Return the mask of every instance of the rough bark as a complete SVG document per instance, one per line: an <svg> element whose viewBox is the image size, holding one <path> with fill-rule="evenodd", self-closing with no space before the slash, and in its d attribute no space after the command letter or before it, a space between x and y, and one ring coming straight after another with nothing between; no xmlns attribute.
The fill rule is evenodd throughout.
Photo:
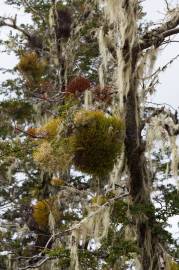
<svg viewBox="0 0 179 270"><path fill-rule="evenodd" d="M140 126L141 122L140 115L140 104L137 95L138 80L135 74L136 66L138 59L138 53L139 53L136 46L133 51L132 58L132 65L130 87L127 97L126 102L126 119L125 117L126 127L125 150L126 152L127 164L130 176L129 177L129 188L131 200L131 204L134 206L138 205L142 205L147 207L151 205L150 197L151 187L151 182L150 175L148 171L146 159L144 155L144 148L142 139ZM156 236L153 232L153 227L155 223L152 216L145 213L141 213L140 215L133 215L132 218L136 228L136 232L137 236L138 246L140 250L140 257L142 268L144 270L160 270L159 253L159 245L158 240Z"/></svg>

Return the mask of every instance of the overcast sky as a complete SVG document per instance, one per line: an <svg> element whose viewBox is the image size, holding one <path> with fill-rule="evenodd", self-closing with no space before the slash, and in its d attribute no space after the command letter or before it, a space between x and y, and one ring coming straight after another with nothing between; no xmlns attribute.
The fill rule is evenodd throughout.
<svg viewBox="0 0 179 270"><path fill-rule="evenodd" d="M152 97L152 101L158 103L167 103L178 109L179 105L179 57L165 72L160 75L160 84L158 84L156 94ZM166 6L164 0L146 0L143 2L144 10L147 12L146 21L153 21L158 24L163 19L166 10ZM163 50L159 52L157 63L157 66L162 66L164 65L178 54L179 54L179 43L172 43ZM0 0L0 16L13 16L17 13L18 14L17 18L17 22L23 23L22 22L26 23L29 19L27 15L23 13L23 10L17 10L9 6L5 5L4 0ZM17 58L13 55L8 55L4 53L1 53L0 63L0 67L9 68L13 68L17 63ZM171 232L178 233L177 226L177 219L172 217L171 221L174 227ZM8 30L4 28L0 30L0 38L4 38L7 36ZM174 6L179 5L179 0L172 0L168 1ZM8 74L4 75L0 72L0 82L7 78ZM179 35L172 38L175 40L179 40Z"/></svg>

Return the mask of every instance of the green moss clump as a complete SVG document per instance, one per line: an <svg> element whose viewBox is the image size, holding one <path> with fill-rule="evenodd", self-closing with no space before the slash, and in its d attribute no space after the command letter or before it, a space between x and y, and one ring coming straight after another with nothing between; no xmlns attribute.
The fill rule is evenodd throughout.
<svg viewBox="0 0 179 270"><path fill-rule="evenodd" d="M40 229L45 230L47 230L49 225L49 214L51 213L53 216L55 220L55 222L58 222L60 218L60 212L57 206L57 204L54 198L47 198L49 199L38 201L33 207L33 217L35 221L38 225Z"/></svg>
<svg viewBox="0 0 179 270"><path fill-rule="evenodd" d="M70 167L73 164L77 170L95 176L103 176L109 173L112 169L117 159L121 153L124 137L124 125L122 119L112 116L106 116L104 112L100 111L86 111L82 110L74 113L72 109L71 115L66 115L67 122L61 118L53 118L43 126L36 130L36 135L41 135L40 137L44 138L36 148L33 154L34 160L42 167L51 171L64 171ZM58 128L61 123L62 130L58 134Z"/></svg>
<svg viewBox="0 0 179 270"><path fill-rule="evenodd" d="M98 205L99 206L105 204L107 201L107 197L106 197L102 195L98 195L98 196L93 197L92 202L93 205Z"/></svg>
<svg viewBox="0 0 179 270"><path fill-rule="evenodd" d="M75 128L73 139L74 157L74 164L76 168L81 171L92 175L101 176L105 175L110 172L113 168L114 164L121 153L124 137L124 125L121 119L119 119L113 116L106 116L103 112L99 111L79 111L75 116L74 122Z"/></svg>
<svg viewBox="0 0 179 270"><path fill-rule="evenodd" d="M36 82L40 81L47 67L47 65L46 61L42 59L38 56L36 52L27 52L20 57L20 61L18 65L17 64L17 69L23 74L27 77L28 80Z"/></svg>
<svg viewBox="0 0 179 270"><path fill-rule="evenodd" d="M176 262L172 261L168 264L170 264L170 270L179 270L179 266Z"/></svg>
<svg viewBox="0 0 179 270"><path fill-rule="evenodd" d="M55 140L51 142L51 141L44 140L36 147L34 152L33 153L33 158L36 163L43 169L49 172L51 172L66 171L70 166L72 162L72 153L73 155L71 148L71 138L63 138L60 140Z"/></svg>

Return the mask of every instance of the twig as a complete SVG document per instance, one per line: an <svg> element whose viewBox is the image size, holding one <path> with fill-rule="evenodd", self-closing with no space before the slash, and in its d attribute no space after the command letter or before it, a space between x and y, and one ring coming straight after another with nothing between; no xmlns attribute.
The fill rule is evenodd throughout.
<svg viewBox="0 0 179 270"><path fill-rule="evenodd" d="M32 12L33 13L42 19L42 20L45 24L46 22L44 18L39 11L38 13L37 10L30 5L27 0L23 0L24 4L28 7L26 8L29 8Z"/></svg>
<svg viewBox="0 0 179 270"><path fill-rule="evenodd" d="M0 27L6 26L12 28L21 32L22 33L29 39L31 38L31 35L23 29L18 26L17 25L16 20L17 22L17 17L16 14L14 19L9 17L4 17L0 16ZM9 20L11 23L6 22L6 20Z"/></svg>
<svg viewBox="0 0 179 270"><path fill-rule="evenodd" d="M44 139L44 136L37 136L33 135L28 132L27 132L16 126L15 129L15 131L19 131L26 135L27 135L33 138L40 139Z"/></svg>
<svg viewBox="0 0 179 270"><path fill-rule="evenodd" d="M25 267L19 268L17 269L20 270L33 269L41 267L45 262L53 258L51 257L45 257L41 262L35 265L29 265Z"/></svg>

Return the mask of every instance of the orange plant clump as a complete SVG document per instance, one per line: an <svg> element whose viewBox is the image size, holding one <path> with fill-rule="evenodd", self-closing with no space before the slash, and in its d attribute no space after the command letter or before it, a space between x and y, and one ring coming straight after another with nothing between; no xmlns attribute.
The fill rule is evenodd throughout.
<svg viewBox="0 0 179 270"><path fill-rule="evenodd" d="M53 92L55 89L54 84L50 81L45 80L40 83L39 91L41 94Z"/></svg>
<svg viewBox="0 0 179 270"><path fill-rule="evenodd" d="M71 94L78 95L82 93L89 88L90 88L90 84L91 85L89 80L81 76L77 76L79 77L76 77L70 81L66 89L66 93L69 94Z"/></svg>
<svg viewBox="0 0 179 270"><path fill-rule="evenodd" d="M39 228L44 229L48 227L48 220L50 211L49 208L49 204L47 200L41 200L43 201L38 201L33 207L33 217L36 223L38 224Z"/></svg>
<svg viewBox="0 0 179 270"><path fill-rule="evenodd" d="M33 217L35 221L38 225L40 229L45 230L47 230L49 225L49 217L50 213L52 214L56 222L57 221L58 221L60 217L60 212L57 206L55 199L56 198L50 198L38 201L33 207Z"/></svg>
<svg viewBox="0 0 179 270"><path fill-rule="evenodd" d="M30 137L36 137L37 133L37 128L29 127L31 128L28 128L27 132Z"/></svg>
<svg viewBox="0 0 179 270"><path fill-rule="evenodd" d="M59 178L52 178L50 182L51 185L54 186L59 187L64 185L64 180Z"/></svg>
<svg viewBox="0 0 179 270"><path fill-rule="evenodd" d="M106 86L105 84L104 88L99 87L101 86L96 86L93 90L93 94L94 100L100 102L104 102L108 105L110 105L112 101L112 93L113 95L112 88L110 86Z"/></svg>

